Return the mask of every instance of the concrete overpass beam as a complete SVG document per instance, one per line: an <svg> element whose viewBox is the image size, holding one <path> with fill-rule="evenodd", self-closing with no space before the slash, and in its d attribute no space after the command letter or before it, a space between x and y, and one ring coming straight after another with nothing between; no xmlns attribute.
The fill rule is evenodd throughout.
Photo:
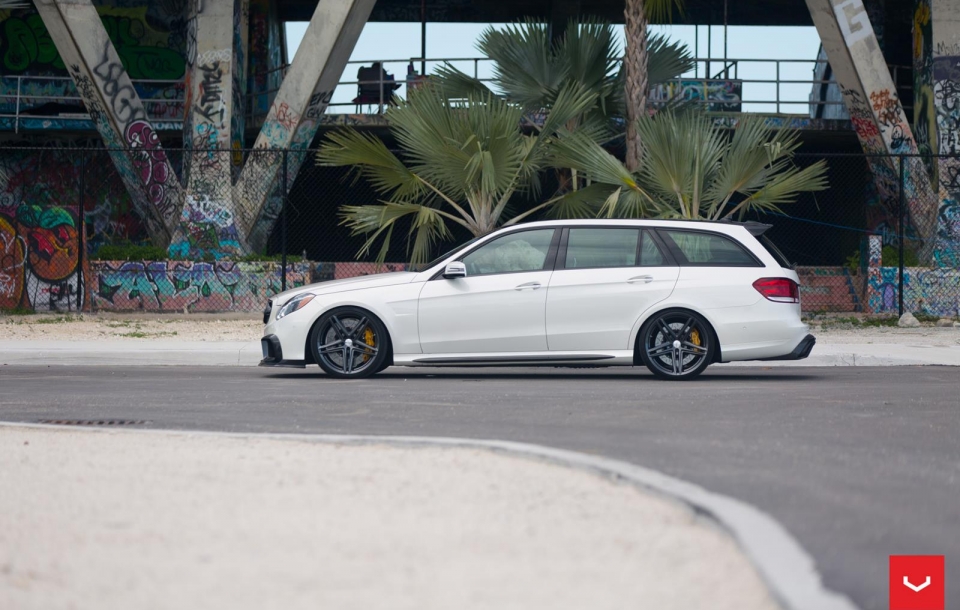
<svg viewBox="0 0 960 610"><path fill-rule="evenodd" d="M861 0L806 0L809 9L834 73L864 152L875 155L917 155L918 149L866 9ZM904 190L911 222L922 241L919 254L922 260L932 261L936 246L938 197L920 160L916 156L906 159ZM869 161L880 196L890 209L897 209L899 198L899 169L897 162L887 157L875 157Z"/></svg>
<svg viewBox="0 0 960 610"><path fill-rule="evenodd" d="M168 245L180 214L182 202L182 189L162 147L157 133L148 119L143 105L113 45L91 0L36 0L37 9L75 83L77 89L110 154L138 212L155 244L161 247Z"/></svg>
<svg viewBox="0 0 960 610"><path fill-rule="evenodd" d="M376 0L320 0L296 55L269 110L254 147L247 159L234 190L235 209L238 228L249 237L250 246L255 252L263 248L278 215L281 198L270 196L278 187L284 156L269 152L289 148L301 151L287 155L287 188L291 187L319 126L320 118L330 99Z"/></svg>

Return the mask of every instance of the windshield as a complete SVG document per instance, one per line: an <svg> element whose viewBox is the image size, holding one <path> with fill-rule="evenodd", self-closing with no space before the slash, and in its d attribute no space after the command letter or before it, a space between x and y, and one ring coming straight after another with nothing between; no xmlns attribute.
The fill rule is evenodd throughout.
<svg viewBox="0 0 960 610"><path fill-rule="evenodd" d="M433 260L427 263L411 266L409 270L418 272L426 270L438 264L444 260L450 257L457 252L472 244L481 238L483 236L478 236L452 249Z"/></svg>

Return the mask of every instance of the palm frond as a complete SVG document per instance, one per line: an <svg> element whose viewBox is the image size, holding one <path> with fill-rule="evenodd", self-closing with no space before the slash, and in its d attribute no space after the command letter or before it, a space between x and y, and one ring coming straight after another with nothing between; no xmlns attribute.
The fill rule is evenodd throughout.
<svg viewBox="0 0 960 610"><path fill-rule="evenodd" d="M648 39L648 63L647 70L649 84L657 84L678 78L685 73L694 70L695 62L687 46L678 41L670 41L668 37L660 34L649 34Z"/></svg>
<svg viewBox="0 0 960 610"><path fill-rule="evenodd" d="M642 2L646 16L650 23L667 23L672 22L672 12L675 6L680 15L684 15L684 5L683 0L626 0L629 2Z"/></svg>
<svg viewBox="0 0 960 610"><path fill-rule="evenodd" d="M481 34L478 49L485 56L494 60L494 78L509 99L521 105L524 109L535 111L547 106L559 89L566 76L566 69L553 55L546 24L528 19L522 22L508 25L501 30L489 27Z"/></svg>
<svg viewBox="0 0 960 610"><path fill-rule="evenodd" d="M366 178L380 193L404 200L425 195L425 190L420 180L385 145L378 137L351 129L343 129L328 134L318 150L316 158L318 165L341 167L350 167L351 171Z"/></svg>
<svg viewBox="0 0 960 610"><path fill-rule="evenodd" d="M794 166L772 177L768 183L738 204L723 216L725 218L737 215L741 217L747 212L756 211L780 211L780 205L793 202L801 192L811 192L822 191L829 187L826 177L826 160L821 160L803 169Z"/></svg>
<svg viewBox="0 0 960 610"><path fill-rule="evenodd" d="M698 112L690 112L678 114L668 111L659 113L653 117L642 117L638 120L637 129L648 151L642 160L640 174L642 181L662 197L662 201L671 203L671 207L677 207L683 217L696 218L702 202L706 184L710 183L725 149L723 134L714 128L709 118Z"/></svg>
<svg viewBox="0 0 960 610"><path fill-rule="evenodd" d="M410 245L410 262L415 266L431 260L432 249L436 243L453 237L446 225L443 216L433 209L426 206L419 206L411 224L410 235L413 239L411 243L408 235L408 245Z"/></svg>
<svg viewBox="0 0 960 610"><path fill-rule="evenodd" d="M478 79L470 76L448 63L445 63L435 69L434 74L437 80L437 86L446 99L463 99L476 98L495 95L493 91L484 83Z"/></svg>

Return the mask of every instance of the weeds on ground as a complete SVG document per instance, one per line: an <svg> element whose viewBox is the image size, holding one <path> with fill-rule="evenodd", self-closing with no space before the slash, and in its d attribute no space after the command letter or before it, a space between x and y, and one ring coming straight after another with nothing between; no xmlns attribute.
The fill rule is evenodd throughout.
<svg viewBox="0 0 960 610"><path fill-rule="evenodd" d="M817 324L821 329L846 329L869 328L898 327L898 317L856 317L852 316L820 317L815 315L805 319L805 322Z"/></svg>
<svg viewBox="0 0 960 610"><path fill-rule="evenodd" d="M34 324L58 324L74 322L83 322L83 317L81 314L77 316L60 316L49 318L38 318L32 321Z"/></svg>
<svg viewBox="0 0 960 610"><path fill-rule="evenodd" d="M155 338L167 336L178 336L178 331L168 332L164 331L153 333L143 332L139 330L135 330L131 332L120 334L121 337L134 338Z"/></svg>

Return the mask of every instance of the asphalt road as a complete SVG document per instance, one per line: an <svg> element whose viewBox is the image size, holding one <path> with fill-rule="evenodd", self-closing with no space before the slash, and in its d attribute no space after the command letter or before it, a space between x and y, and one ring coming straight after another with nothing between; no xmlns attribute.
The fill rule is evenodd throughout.
<svg viewBox="0 0 960 610"><path fill-rule="evenodd" d="M753 504L782 522L814 557L829 588L845 593L864 609L887 608L887 557L892 554L946 554L948 607L960 607L960 420L960 368L941 367L829 368L713 368L700 379L683 383L655 381L644 369L391 369L369 381L336 381L311 370L230 368L146 367L46 367L0 366L0 419L10 421L110 418L149 420L148 427L193 430L448 436L523 441L607 456L653 468Z"/></svg>

